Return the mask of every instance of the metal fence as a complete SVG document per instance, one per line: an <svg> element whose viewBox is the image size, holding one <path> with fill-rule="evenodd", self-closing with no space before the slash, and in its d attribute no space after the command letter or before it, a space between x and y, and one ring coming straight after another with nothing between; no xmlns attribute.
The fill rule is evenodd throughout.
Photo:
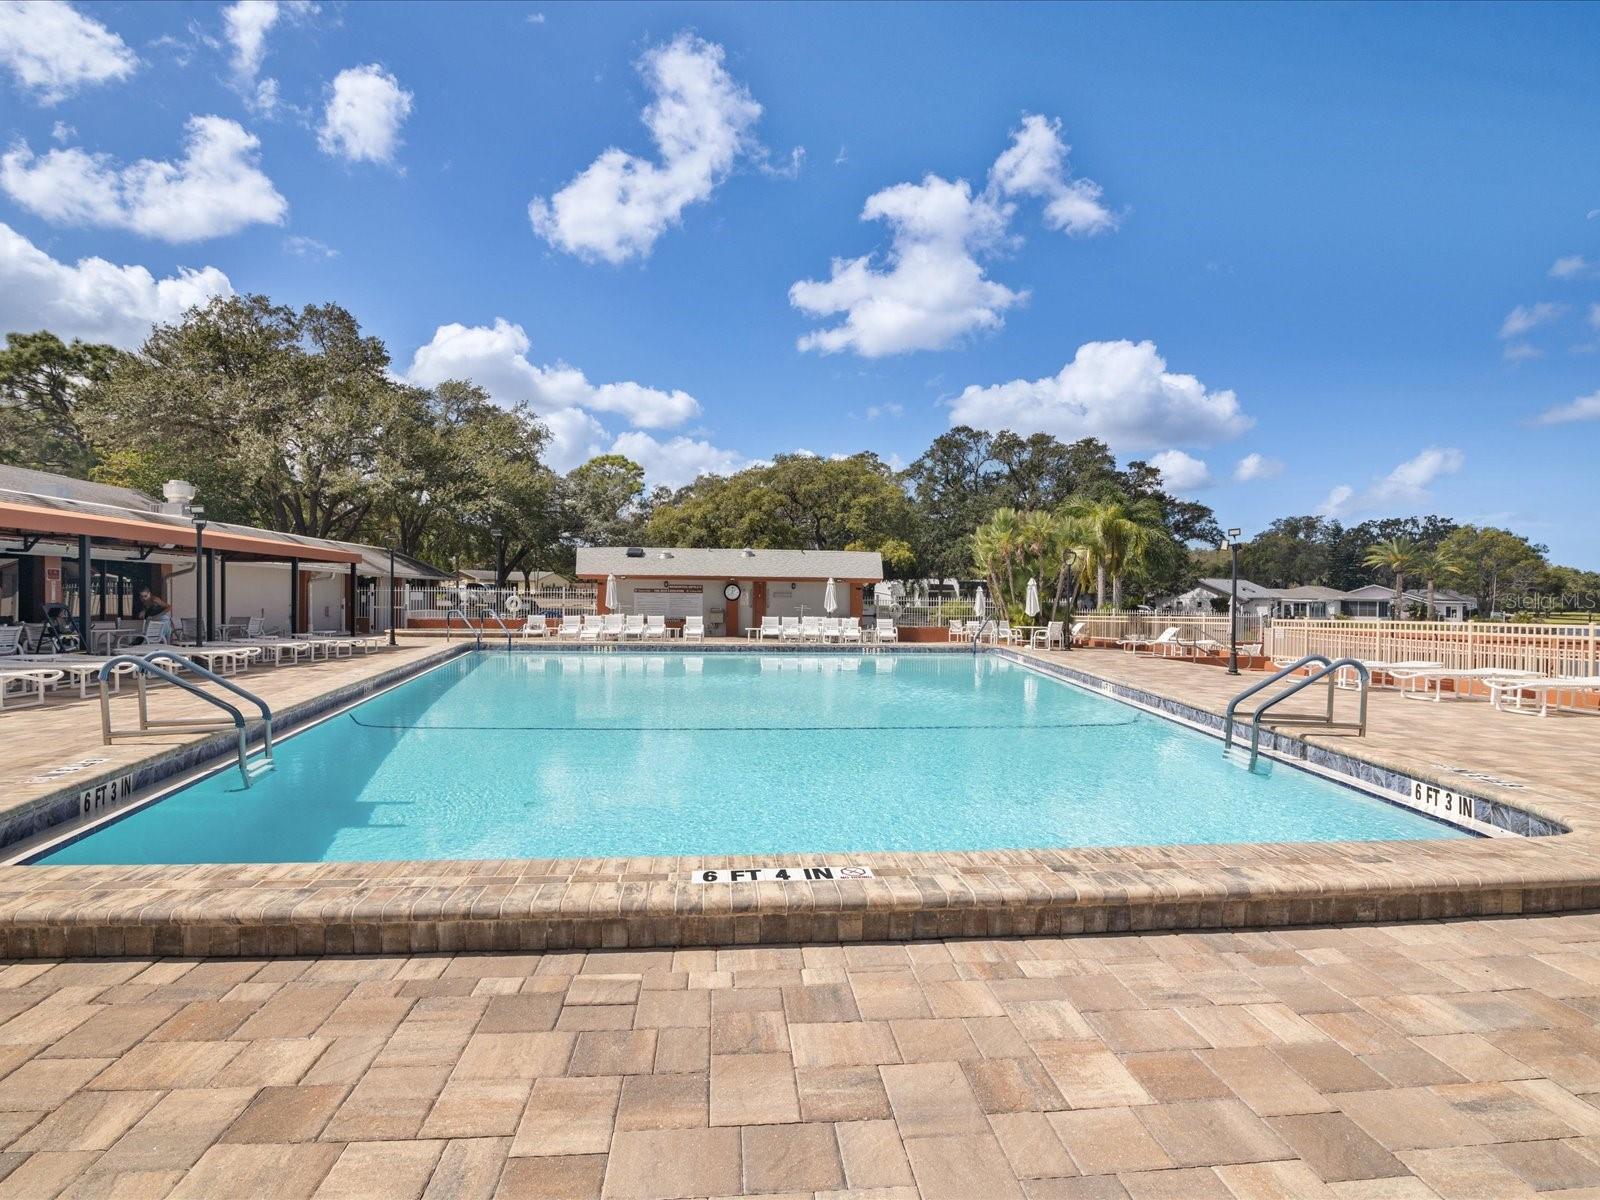
<svg viewBox="0 0 1600 1200"><path fill-rule="evenodd" d="M1281 620L1271 622L1267 651L1275 660L1289 660L1311 653L1386 662L1417 661L1436 662L1451 668L1502 668L1556 675L1600 675L1600 625L1401 621Z"/></svg>
<svg viewBox="0 0 1600 1200"><path fill-rule="evenodd" d="M596 589L579 587L544 587L526 591L515 588L457 585L444 586L409 584L406 589L405 609L408 619L442 621L451 609L457 609L471 616L485 611L508 617L507 600L515 595L522 614L537 610L549 615L596 613Z"/></svg>

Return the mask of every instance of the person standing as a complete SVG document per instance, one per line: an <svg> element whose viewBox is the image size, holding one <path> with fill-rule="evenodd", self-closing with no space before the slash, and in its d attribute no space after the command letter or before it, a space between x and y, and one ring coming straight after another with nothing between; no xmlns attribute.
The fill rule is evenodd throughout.
<svg viewBox="0 0 1600 1200"><path fill-rule="evenodd" d="M170 603L147 585L141 587L138 595L140 606L140 617L145 620L161 620L161 642L168 643L172 642L173 626Z"/></svg>

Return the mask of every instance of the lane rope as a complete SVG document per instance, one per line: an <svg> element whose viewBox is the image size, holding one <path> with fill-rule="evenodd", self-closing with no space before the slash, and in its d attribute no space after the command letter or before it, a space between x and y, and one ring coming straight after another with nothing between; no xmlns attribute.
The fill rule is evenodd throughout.
<svg viewBox="0 0 1600 1200"><path fill-rule="evenodd" d="M1049 729L1122 727L1139 723L1137 717L1119 721L1068 722L1037 724L957 724L869 725L709 726L701 725L643 726L489 725L423 724L381 724L364 722L351 713L347 717L358 726L369 729L394 730L504 731L578 733L669 732L855 732L1044 730Z"/></svg>

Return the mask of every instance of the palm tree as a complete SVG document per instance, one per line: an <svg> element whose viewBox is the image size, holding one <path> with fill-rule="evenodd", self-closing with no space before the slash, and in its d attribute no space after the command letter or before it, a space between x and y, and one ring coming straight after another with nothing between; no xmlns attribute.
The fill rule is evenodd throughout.
<svg viewBox="0 0 1600 1200"><path fill-rule="evenodd" d="M1422 553L1416 542L1407 537L1396 537L1377 542L1368 548L1363 560L1364 565L1392 572L1394 576L1395 597L1391 613L1392 619L1402 619L1402 609L1405 578L1407 574L1415 571L1422 562Z"/></svg>
<svg viewBox="0 0 1600 1200"><path fill-rule="evenodd" d="M1441 543L1422 555L1416 569L1423 574L1427 585L1427 614L1429 621L1435 618L1435 595L1438 586L1456 582L1462 575L1465 563L1456 550L1446 543Z"/></svg>
<svg viewBox="0 0 1600 1200"><path fill-rule="evenodd" d="M1143 566L1149 556L1154 540L1149 514L1138 508L1132 510L1120 501L1107 501L1093 505L1084 516L1094 549L1098 606L1104 607L1106 577L1111 579L1111 603L1114 610L1121 609L1123 579Z"/></svg>
<svg viewBox="0 0 1600 1200"><path fill-rule="evenodd" d="M1004 611L1009 612L1012 598L1013 569L1023 549L1022 527L1018 512L1010 508L1000 508L995 511L990 520L975 531L973 540L975 564L988 578L991 592Z"/></svg>
<svg viewBox="0 0 1600 1200"><path fill-rule="evenodd" d="M1096 575L1096 560L1091 529L1087 518L1088 506L1081 501L1069 501L1051 517L1052 539L1050 551L1055 563L1055 584L1048 620L1056 620L1064 600L1069 624L1076 609L1078 597ZM1063 639L1063 648L1070 649L1070 636Z"/></svg>

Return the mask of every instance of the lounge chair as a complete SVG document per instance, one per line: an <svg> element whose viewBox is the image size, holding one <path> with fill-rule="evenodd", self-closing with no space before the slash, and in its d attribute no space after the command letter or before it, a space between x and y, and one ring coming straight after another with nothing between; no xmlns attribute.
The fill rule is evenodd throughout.
<svg viewBox="0 0 1600 1200"><path fill-rule="evenodd" d="M1168 627L1157 639L1142 635L1133 635L1116 639L1116 646L1132 653L1151 646L1163 639L1169 641L1176 637L1178 632L1177 627Z"/></svg>
<svg viewBox="0 0 1600 1200"><path fill-rule="evenodd" d="M643 641L646 626L644 614L626 614L620 636L622 640L635 639Z"/></svg>
<svg viewBox="0 0 1600 1200"><path fill-rule="evenodd" d="M289 638L265 636L259 638L237 639L227 644L231 647L250 646L260 649L262 658L272 656L274 666L282 666L286 657L293 663L297 663L303 658L313 660L316 647L311 642ZM132 648L126 652L136 653L138 648Z"/></svg>
<svg viewBox="0 0 1600 1200"><path fill-rule="evenodd" d="M7 659L7 666L12 664L34 668L60 670L78 690L79 698L87 698L89 685L98 681L100 670L112 660L107 656L86 656L63 654L59 655L27 655L17 658ZM119 691L122 678L137 672L138 668L135 664L123 663L112 669L110 681L112 691Z"/></svg>
<svg viewBox="0 0 1600 1200"><path fill-rule="evenodd" d="M835 617L822 617L820 621L820 640L826 642L840 640L842 633L842 619Z"/></svg>
<svg viewBox="0 0 1600 1200"><path fill-rule="evenodd" d="M876 621L873 630L873 640L878 643L898 643L898 631L893 619L880 617Z"/></svg>
<svg viewBox="0 0 1600 1200"><path fill-rule="evenodd" d="M781 635L780 619L776 616L763 616L757 634L757 641L763 641L769 638L780 639Z"/></svg>
<svg viewBox="0 0 1600 1200"><path fill-rule="evenodd" d="M962 642L967 640L967 634L962 622L956 619L949 620L949 630L948 637L951 642Z"/></svg>
<svg viewBox="0 0 1600 1200"><path fill-rule="evenodd" d="M642 636L643 640L654 640L665 641L667 637L666 619L664 614L646 614L644 628Z"/></svg>
<svg viewBox="0 0 1600 1200"><path fill-rule="evenodd" d="M24 627L19 625L0 626L0 657L8 658L20 656L26 654L26 648L23 641Z"/></svg>
<svg viewBox="0 0 1600 1200"><path fill-rule="evenodd" d="M685 616L682 632L682 638L686 641L705 642L704 618L700 615Z"/></svg>
<svg viewBox="0 0 1600 1200"><path fill-rule="evenodd" d="M1014 632L1008 621L1000 621L994 627L993 634L995 645L1004 642L1009 645L1018 644L1021 636L1019 632Z"/></svg>
<svg viewBox="0 0 1600 1200"><path fill-rule="evenodd" d="M852 642L859 644L863 641L863 632L859 618L853 617L849 618L841 618L839 623L838 636L841 643Z"/></svg>
<svg viewBox="0 0 1600 1200"><path fill-rule="evenodd" d="M548 624L543 612L537 609L532 609L526 615L522 629L522 635L524 639L535 638L541 639L554 636L555 632Z"/></svg>
<svg viewBox="0 0 1600 1200"><path fill-rule="evenodd" d="M782 617L780 627L780 642L787 641L802 641L802 623L800 617Z"/></svg>
<svg viewBox="0 0 1600 1200"><path fill-rule="evenodd" d="M1064 644L1064 621L1050 621L1043 629L1035 629L1032 634L1031 645L1035 648L1049 649L1052 644L1060 646Z"/></svg>
<svg viewBox="0 0 1600 1200"><path fill-rule="evenodd" d="M563 639L575 639L579 637L586 618L578 614L564 614L561 619L560 627L557 636Z"/></svg>
<svg viewBox="0 0 1600 1200"><path fill-rule="evenodd" d="M340 634L313 631L294 635L295 640L304 642L312 647L311 658L316 659L318 649L322 652L323 658L330 660L334 657L351 657L354 646L353 639Z"/></svg>
<svg viewBox="0 0 1600 1200"><path fill-rule="evenodd" d="M814 616L802 616L799 620L799 639L803 642L820 642L822 638L820 617Z"/></svg>
<svg viewBox="0 0 1600 1200"><path fill-rule="evenodd" d="M1525 678L1506 678L1490 681L1491 702L1497 710L1522 715L1547 716L1552 707L1559 711L1595 711L1594 707L1577 704L1578 697L1600 697L1600 675L1568 675ZM1561 701L1562 695L1571 695L1575 703L1564 709Z"/></svg>
<svg viewBox="0 0 1600 1200"><path fill-rule="evenodd" d="M605 620L604 616L592 614L582 616L582 622L578 636L580 641L600 641L604 633L605 627Z"/></svg>
<svg viewBox="0 0 1600 1200"><path fill-rule="evenodd" d="M159 619L145 619L140 632L129 635L120 648L125 648L149 645L163 645L167 643L165 623Z"/></svg>
<svg viewBox="0 0 1600 1200"><path fill-rule="evenodd" d="M1137 654L1141 652L1151 657L1173 657L1175 654L1181 656L1184 648L1178 638L1178 628L1169 626L1161 635L1145 643L1142 648L1136 647L1134 652Z"/></svg>
<svg viewBox="0 0 1600 1200"><path fill-rule="evenodd" d="M35 697L31 704L40 705L44 703L46 688L52 686L63 678L63 670L38 666L23 667L10 665L0 668L0 709L4 708L5 698L14 686L18 686L20 694L26 695L32 692Z"/></svg>
<svg viewBox="0 0 1600 1200"><path fill-rule="evenodd" d="M625 623L624 614L618 613L608 613L603 616L603 626L601 636L603 640L609 640L619 641L623 639L625 631Z"/></svg>

